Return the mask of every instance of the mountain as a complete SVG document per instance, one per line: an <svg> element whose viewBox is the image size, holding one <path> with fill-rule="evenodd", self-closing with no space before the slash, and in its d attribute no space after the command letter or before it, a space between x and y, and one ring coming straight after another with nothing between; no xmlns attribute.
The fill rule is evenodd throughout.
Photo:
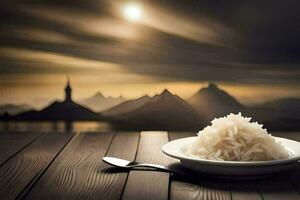
<svg viewBox="0 0 300 200"><path fill-rule="evenodd" d="M2 104L4 105L0 105L0 115L4 114L5 113L9 113L11 115L17 114L25 111L31 110L33 108L30 105L26 104Z"/></svg>
<svg viewBox="0 0 300 200"><path fill-rule="evenodd" d="M256 120L264 124L264 126L270 130L300 130L300 123L299 125L300 117L300 98L285 98L268 102L247 108L245 112L247 115L251 116Z"/></svg>
<svg viewBox="0 0 300 200"><path fill-rule="evenodd" d="M73 121L78 120L76 121L85 120L96 120L100 119L100 115L94 112L89 109L82 106L72 101L71 102L65 101L61 102L57 101L55 101L45 108L39 111L33 110L21 113L12 117L13 120L44 120L57 121L61 120L68 121Z"/></svg>
<svg viewBox="0 0 300 200"><path fill-rule="evenodd" d="M100 112L106 110L115 106L125 101L126 100L122 97L116 97L118 98L110 97L105 97L102 93L98 92L96 94L86 99L81 100L80 103L90 109L96 112Z"/></svg>
<svg viewBox="0 0 300 200"><path fill-rule="evenodd" d="M126 101L114 107L103 112L102 113L103 116L108 117L112 117L116 116L117 117L119 116L135 110L136 109L142 106L152 99L147 95L146 95L137 99L131 100Z"/></svg>
<svg viewBox="0 0 300 200"><path fill-rule="evenodd" d="M236 113L242 111L245 107L236 100L236 99L213 83L211 83L206 87L200 89L200 90L187 100L187 101L197 112L203 121L210 122L213 118L218 117L220 117L228 114L231 112Z"/></svg>
<svg viewBox="0 0 300 200"><path fill-rule="evenodd" d="M198 117L194 110L189 104L179 97L170 93L168 90L164 90L160 95L157 95L151 98L147 97L143 97L137 100L132 101L127 104L130 109L127 110L120 115L114 115L114 120L128 124L131 126L138 127L142 130L197 130L201 128ZM140 105L134 104L136 101Z"/></svg>
<svg viewBox="0 0 300 200"><path fill-rule="evenodd" d="M300 99L298 98L282 98L284 99L280 99L264 103L257 106L255 107L270 109L274 109L280 111L287 111L289 110L293 112L295 116L300 114Z"/></svg>

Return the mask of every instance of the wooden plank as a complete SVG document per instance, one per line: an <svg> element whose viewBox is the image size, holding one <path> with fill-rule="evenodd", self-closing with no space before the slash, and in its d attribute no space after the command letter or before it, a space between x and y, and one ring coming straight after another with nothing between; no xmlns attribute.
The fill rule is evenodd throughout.
<svg viewBox="0 0 300 200"><path fill-rule="evenodd" d="M300 178L300 162L297 167L297 169L296 167L293 171L292 170L289 174L290 181L295 190L299 193L297 194L300 194L300 186L299 182Z"/></svg>
<svg viewBox="0 0 300 200"><path fill-rule="evenodd" d="M193 137L197 136L197 132L169 132L169 135L170 141L182 138L189 137Z"/></svg>
<svg viewBox="0 0 300 200"><path fill-rule="evenodd" d="M102 163L101 159L106 153L114 135L113 133L89 133L81 133L77 135L61 153L33 188L26 197L26 199L101 199L106 196L113 196L113 194L105 194L119 190L119 186L114 187L111 185L115 183L118 176L114 174L103 173L104 164ZM119 149L111 150L110 154L120 153L122 146L120 146ZM119 136L113 145L121 145L120 138L123 136ZM132 144L129 140L127 144Z"/></svg>
<svg viewBox="0 0 300 200"><path fill-rule="evenodd" d="M215 180L203 177L197 177L196 175L194 179L190 179L174 175L171 180L170 195L170 199L174 199L178 200L182 199L193 200L199 199L204 200L215 199L226 200L230 200L231 198L230 193L227 189L225 184L221 184L220 180Z"/></svg>
<svg viewBox="0 0 300 200"><path fill-rule="evenodd" d="M257 181L257 185L264 200L299 200L300 196L295 190L290 183L288 179L288 177L276 177L269 179L265 180Z"/></svg>
<svg viewBox="0 0 300 200"><path fill-rule="evenodd" d="M64 134L50 133L42 136L25 149L19 153L3 165L0 168L0 197L4 197L6 199L14 199L17 197L30 186L35 179L40 176L47 167L64 146L68 142L72 136L72 134Z"/></svg>
<svg viewBox="0 0 300 200"><path fill-rule="evenodd" d="M103 191L102 195L97 199L113 200L117 200L121 199L121 197L127 178L129 171L125 171L118 168L112 167L104 163L101 163L100 171L103 183L99 185L109 186L107 187L103 187ZM138 132L132 132L128 133L124 132L123 133L119 133L114 137L111 145L106 155L107 156L116 157L125 159L130 160L134 160L138 146L139 134Z"/></svg>
<svg viewBox="0 0 300 200"><path fill-rule="evenodd" d="M170 195L170 199L179 200L183 199L190 200L194 200L199 199L203 200L207 199L211 199L230 200L231 196L230 191L228 190L225 182L221 180L202 177L198 177L195 173L195 178L191 179L185 177L174 175L171 178ZM180 139L186 137L196 136L196 132L170 132L169 134L170 140Z"/></svg>
<svg viewBox="0 0 300 200"><path fill-rule="evenodd" d="M14 155L22 150L29 145L36 139L41 135L41 133L37 133L27 132L26 133L20 132L3 132L0 136L0 166L1 166L8 160L14 156Z"/></svg>
<svg viewBox="0 0 300 200"><path fill-rule="evenodd" d="M232 198L232 200L261 200L262 198L260 194L257 189L255 179L254 181L248 180L250 181L242 180L239 180L235 181L225 181L227 182L227 186L231 192Z"/></svg>
<svg viewBox="0 0 300 200"><path fill-rule="evenodd" d="M295 189L299 195L300 193L300 186L299 182L300 178L300 162L298 166L299 167L297 167L289 172L285 173L285 175L281 178L280 182L287 182L288 180L286 179L289 179L290 185L284 187L288 187L288 189L293 191L293 193ZM300 132L274 132L273 135L275 136L282 137L298 141L299 143L300 141ZM280 187L280 185L279 186L276 187ZM292 186L293 188L293 189L291 188ZM288 190L287 193L289 192ZM281 184L283 183L279 183Z"/></svg>
<svg viewBox="0 0 300 200"><path fill-rule="evenodd" d="M126 200L127 199L133 200L137 199L137 200L141 199L145 200L152 199L158 200L163 199L163 200L168 199L169 173L156 171L130 171L125 189L123 195L122 199ZM161 153L161 149L162 145L168 142L168 136L167 132L147 132L140 132L140 138L136 161L166 165L174 161Z"/></svg>

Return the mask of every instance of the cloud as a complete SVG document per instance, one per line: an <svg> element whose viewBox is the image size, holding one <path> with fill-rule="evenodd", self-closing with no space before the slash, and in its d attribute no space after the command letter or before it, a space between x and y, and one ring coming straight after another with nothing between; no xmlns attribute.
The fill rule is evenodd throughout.
<svg viewBox="0 0 300 200"><path fill-rule="evenodd" d="M210 44L211 45L225 46L223 38L223 35L218 33L223 32L224 36L226 34L234 34L232 30L212 20L209 20L203 17L200 17L196 20L183 14L177 13L168 9L155 5L147 4L143 4L144 11L143 16L138 23L148 26L152 28L169 34L174 35L192 40L198 43Z"/></svg>
<svg viewBox="0 0 300 200"><path fill-rule="evenodd" d="M49 68L54 71L57 69L62 68L67 69L65 68L70 68L73 70L79 69L80 70L90 70L94 71L97 70L103 72L122 72L122 67L117 64L100 61L97 61L80 58L63 55L56 53L57 54L52 53L34 50L30 50L17 48L8 48L2 47L0 50L1 58L12 61L26 63L30 63L44 70L45 68Z"/></svg>
<svg viewBox="0 0 300 200"><path fill-rule="evenodd" d="M0 73L61 73L95 73L110 74L115 73L115 77L131 74L158 80L168 79L184 81L218 81L240 83L299 83L300 45L298 22L299 18L298 11L300 7L298 1L289 0L284 2L263 1L223 1L216 4L212 1L188 1L184 0L168 1L140 1L145 11L142 21L134 24L126 21L120 15L119 8L123 1L78 1L65 1L25 1L8 2L0 4L1 26L0 24L1 60L2 68Z"/></svg>

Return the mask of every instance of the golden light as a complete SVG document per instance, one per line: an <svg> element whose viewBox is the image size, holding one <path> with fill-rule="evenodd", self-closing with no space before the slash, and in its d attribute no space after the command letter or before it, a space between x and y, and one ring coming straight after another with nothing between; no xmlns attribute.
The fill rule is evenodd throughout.
<svg viewBox="0 0 300 200"><path fill-rule="evenodd" d="M124 4L123 10L123 14L126 19L130 21L139 21L137 20L141 19L142 11L140 6L136 3L129 3L125 5Z"/></svg>

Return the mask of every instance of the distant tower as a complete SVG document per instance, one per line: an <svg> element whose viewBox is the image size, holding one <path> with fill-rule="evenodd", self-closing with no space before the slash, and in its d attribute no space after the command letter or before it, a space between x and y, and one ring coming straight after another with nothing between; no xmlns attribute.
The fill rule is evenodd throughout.
<svg viewBox="0 0 300 200"><path fill-rule="evenodd" d="M72 89L70 85L70 80L68 76L67 80L67 84L65 88L65 101L68 102L72 102L72 95L71 97L72 93Z"/></svg>

